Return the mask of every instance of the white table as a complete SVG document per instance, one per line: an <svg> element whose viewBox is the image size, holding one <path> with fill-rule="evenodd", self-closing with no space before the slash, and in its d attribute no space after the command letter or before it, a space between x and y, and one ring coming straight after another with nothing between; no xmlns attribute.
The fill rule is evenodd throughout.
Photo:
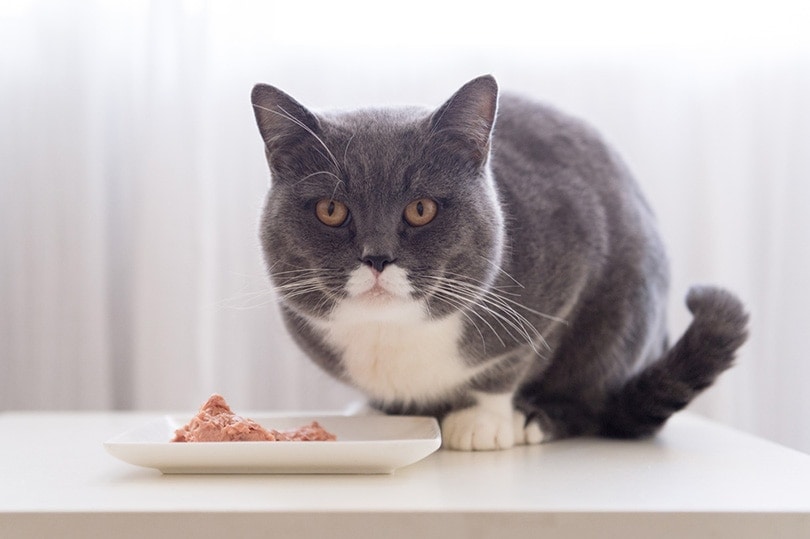
<svg viewBox="0 0 810 539"><path fill-rule="evenodd" d="M581 439L491 453L439 452L390 476L161 475L158 471L126 464L106 454L101 442L127 429L144 423L162 414L102 413L6 413L0 417L0 537L249 537L378 537L382 538L479 537L652 537L661 538L732 537L810 537L810 456L800 453L687 414L677 415L656 439L639 442Z"/></svg>

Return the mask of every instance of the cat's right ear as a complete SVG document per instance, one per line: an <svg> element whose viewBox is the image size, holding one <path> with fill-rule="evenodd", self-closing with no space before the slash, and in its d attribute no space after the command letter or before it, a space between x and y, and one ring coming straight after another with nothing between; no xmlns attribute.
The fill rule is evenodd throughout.
<svg viewBox="0 0 810 539"><path fill-rule="evenodd" d="M264 84L256 84L252 90L251 99L257 124L265 145L268 156L272 155L276 150L285 145L292 145L303 138L309 136L317 135L320 130L320 124L317 117L306 108L289 95L272 86Z"/></svg>
<svg viewBox="0 0 810 539"><path fill-rule="evenodd" d="M485 162L489 154L491 136L496 115L498 102L498 84L490 74L469 81L432 115L430 122L431 133L435 136L449 135L449 140L454 142L456 153L462 151L470 159L479 163Z"/></svg>

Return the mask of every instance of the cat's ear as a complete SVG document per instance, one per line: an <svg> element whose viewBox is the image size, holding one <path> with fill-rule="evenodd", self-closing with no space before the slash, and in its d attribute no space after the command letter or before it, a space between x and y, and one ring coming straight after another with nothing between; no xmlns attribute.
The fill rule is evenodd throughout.
<svg viewBox="0 0 810 539"><path fill-rule="evenodd" d="M459 149L464 149L471 153L469 157L481 163L485 162L489 154L490 140L497 110L498 96L498 86L496 80L489 74L472 80L459 89L449 100L433 113L430 120L431 134L443 137L448 137L455 142L454 146L462 145Z"/></svg>
<svg viewBox="0 0 810 539"><path fill-rule="evenodd" d="M286 145L292 145L306 137L317 136L320 130L320 124L318 118L306 108L289 95L272 86L264 84L256 84L252 90L251 99L258 127L266 146L268 156L274 153L277 149Z"/></svg>

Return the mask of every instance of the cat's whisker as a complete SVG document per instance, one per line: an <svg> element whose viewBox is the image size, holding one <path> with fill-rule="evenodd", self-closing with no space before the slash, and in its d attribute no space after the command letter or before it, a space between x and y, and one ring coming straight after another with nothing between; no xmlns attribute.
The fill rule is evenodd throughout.
<svg viewBox="0 0 810 539"><path fill-rule="evenodd" d="M277 286L288 285L293 285L298 282L309 280L314 280L318 279L327 280L334 278L334 276L329 276L319 272L280 272L272 276L273 281L277 282Z"/></svg>
<svg viewBox="0 0 810 539"><path fill-rule="evenodd" d="M437 300L441 301L457 309L469 322L479 335L481 339L482 346L486 349L486 341L483 333L476 322L472 318L464 307L466 306L459 301L455 301L443 296L435 296ZM486 324L489 325L487 321L480 315L473 311L469 311L474 314ZM428 305L428 316L430 316L429 307ZM505 346L502 340L501 345ZM490 327L494 333L494 328Z"/></svg>
<svg viewBox="0 0 810 539"><path fill-rule="evenodd" d="M532 311L531 309L527 308L511 299L503 297L490 291L486 291L481 300L498 308L508 316L515 320L518 325L522 327L528 327L534 330L535 335L549 351L550 347L544 337L539 331L528 319L513 308L510 303L527 310ZM542 314L534 311L537 314Z"/></svg>
<svg viewBox="0 0 810 539"><path fill-rule="evenodd" d="M532 343L531 337L525 329L513 321L508 317L487 305L480 302L481 296L469 293L470 291L460 287L455 287L450 283L444 283L448 285L441 289L442 294L451 296L463 303L466 308L475 313L474 306L493 316L498 323L509 336L516 342L522 342L524 339L531 347ZM482 317L487 324L502 344L504 344L498 332ZM510 327L524 338L520 340L510 329Z"/></svg>
<svg viewBox="0 0 810 539"><path fill-rule="evenodd" d="M275 296L271 287L263 275L260 281L255 275L242 274L234 271L234 275L241 278L245 281L238 292L212 302L211 306L215 308L228 309L247 309L265 306L275 300Z"/></svg>
<svg viewBox="0 0 810 539"><path fill-rule="evenodd" d="M336 182L332 192L331 199L335 199L339 188L340 186L343 182L339 177Z"/></svg>
<svg viewBox="0 0 810 539"><path fill-rule="evenodd" d="M272 278L276 279L281 277L288 278L313 275L314 276L321 276L325 278L332 278L346 274L343 270L336 269L314 268L298 268L294 269L281 271L270 271Z"/></svg>
<svg viewBox="0 0 810 539"><path fill-rule="evenodd" d="M239 293L220 301L215 304L222 308L231 309L250 309L262 307L308 293L313 292L324 292L322 283L313 278L310 278L280 285L273 285L256 291Z"/></svg>
<svg viewBox="0 0 810 539"><path fill-rule="evenodd" d="M537 339L548 351L552 349L545 338L539 330L523 315L507 304L508 298L503 298L491 293L484 297L484 301L497 307L513 320L520 327L525 329L525 333L528 335L530 329L535 337L529 337L532 343Z"/></svg>
<svg viewBox="0 0 810 539"><path fill-rule="evenodd" d="M468 312L474 315L479 319L489 328L503 347L505 343L496 329L492 326L488 320L475 310L470 308L471 304L468 298L452 293L448 290L440 290L434 297L456 308L468 318L479 333L484 338L477 324L470 319Z"/></svg>
<svg viewBox="0 0 810 539"><path fill-rule="evenodd" d="M273 288L281 301L290 301L300 296L311 294L318 294L322 296L315 309L320 310L329 302L335 302L340 299L340 291L343 285L345 272L339 269L321 268L295 268L290 270L280 271L271 271Z"/></svg>
<svg viewBox="0 0 810 539"><path fill-rule="evenodd" d="M356 133L352 133L351 137L349 139L346 144L344 148L343 158L344 166L348 167L347 163L348 157L348 150L351 143L356 135Z"/></svg>
<svg viewBox="0 0 810 539"><path fill-rule="evenodd" d="M289 280L282 283L275 284L274 289L278 291L293 290L307 286L319 286L331 289L333 284L337 284L337 281L332 282L319 276L311 276L313 277L302 278L293 280Z"/></svg>
<svg viewBox="0 0 810 539"><path fill-rule="evenodd" d="M549 344L536 327L524 316L515 310L511 304L520 307L524 307L510 298L505 297L487 288L459 280L442 276L429 276L436 282L443 285L437 288L444 293L453 293L458 300L463 301L469 306L475 306L494 317L508 335L517 342L526 341L535 352L539 354L534 344L537 339L546 349L550 350ZM516 337L513 331L520 335L522 339Z"/></svg>
<svg viewBox="0 0 810 539"><path fill-rule="evenodd" d="M525 311L548 320L566 325L570 325L568 321L562 318L535 310L520 303L510 298L506 297L507 294L513 296L520 297L520 294L503 291L499 288L493 286L491 290L498 290L498 293L490 292L491 295L497 295L504 301L508 302ZM469 278L461 274L451 272L447 272L445 274L459 277L465 280L461 282L472 281L470 282L479 283L484 286L487 286L487 283L474 279ZM509 274L502 270L499 266L495 265L496 268L513 281L521 288L526 288L522 285L513 279Z"/></svg>
<svg viewBox="0 0 810 539"><path fill-rule="evenodd" d="M338 181L336 185L340 185L342 182L341 178L337 175L331 172L327 171L319 171L307 175L299 179L293 184L297 186L297 185L304 182L310 178L319 175L327 175L333 177Z"/></svg>
<svg viewBox="0 0 810 539"><path fill-rule="evenodd" d="M277 298L273 293L272 289L268 288L265 290L237 294L214 303L215 307L226 309L241 310L245 310L262 307L270 304L276 302Z"/></svg>
<svg viewBox="0 0 810 539"><path fill-rule="evenodd" d="M280 298L285 301L289 301L297 297L315 293L321 293L329 296L330 292L326 290L319 284L313 284L309 286L303 286L288 290L282 291L279 294Z"/></svg>
<svg viewBox="0 0 810 539"><path fill-rule="evenodd" d="M512 288L515 287L524 288L521 284L501 286L496 287L485 281L472 278L466 275L445 270L444 273L447 275L460 278L464 282L469 282L476 283L484 288L490 288L497 291L502 294L512 295L518 297L521 295L515 292L507 292L502 289L508 287Z"/></svg>
<svg viewBox="0 0 810 539"><path fill-rule="evenodd" d="M498 264L497 264L489 258L481 255L478 256L483 259L492 266L500 273L501 273L521 288L526 288L510 274L506 271Z"/></svg>
<svg viewBox="0 0 810 539"><path fill-rule="evenodd" d="M300 271L331 272L338 272L343 271L342 269L326 267L327 266L318 266L314 267L308 266L297 266L290 263L285 263L285 265L291 269L284 271L288 271L292 272L296 271ZM276 273L276 267L282 263L278 262L270 266L269 270L271 274Z"/></svg>

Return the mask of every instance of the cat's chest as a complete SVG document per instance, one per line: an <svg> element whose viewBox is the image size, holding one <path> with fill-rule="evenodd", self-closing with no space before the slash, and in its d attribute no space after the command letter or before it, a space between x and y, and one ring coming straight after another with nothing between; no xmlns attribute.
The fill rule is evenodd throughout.
<svg viewBox="0 0 810 539"><path fill-rule="evenodd" d="M463 328L460 314L437 320L426 320L415 302L389 309L347 304L336 309L329 322L321 325L326 341L341 353L342 363L352 381L373 398L387 402L428 402L440 398L466 382L472 373L462 358L458 346Z"/></svg>

